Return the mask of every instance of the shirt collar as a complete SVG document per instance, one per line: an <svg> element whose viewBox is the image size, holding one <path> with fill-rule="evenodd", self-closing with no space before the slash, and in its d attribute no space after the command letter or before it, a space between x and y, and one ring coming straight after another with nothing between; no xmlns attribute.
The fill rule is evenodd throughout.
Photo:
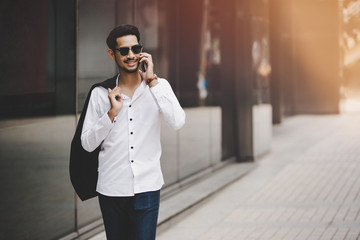
<svg viewBox="0 0 360 240"><path fill-rule="evenodd" d="M147 86L144 80L142 80L140 84L135 91L133 96L132 101L136 100L136 99L142 95ZM116 80L116 86L118 86L118 84L120 73L118 73Z"/></svg>

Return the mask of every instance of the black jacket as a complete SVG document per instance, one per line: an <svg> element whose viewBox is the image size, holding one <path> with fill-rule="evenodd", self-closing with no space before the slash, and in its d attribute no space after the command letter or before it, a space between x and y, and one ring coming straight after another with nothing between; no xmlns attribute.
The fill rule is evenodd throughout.
<svg viewBox="0 0 360 240"><path fill-rule="evenodd" d="M71 144L70 159L70 163L69 167L70 171L70 178L75 191L81 200L83 201L97 196L96 188L98 176L98 155L100 150L100 146L92 152L88 152L84 150L81 144L81 137L82 129L87 110L88 105L90 97L92 91L95 87L100 86L105 88L109 88L113 89L116 85L116 80L117 76L106 80L100 83L93 85L90 90L87 97L77 126L76 131Z"/></svg>

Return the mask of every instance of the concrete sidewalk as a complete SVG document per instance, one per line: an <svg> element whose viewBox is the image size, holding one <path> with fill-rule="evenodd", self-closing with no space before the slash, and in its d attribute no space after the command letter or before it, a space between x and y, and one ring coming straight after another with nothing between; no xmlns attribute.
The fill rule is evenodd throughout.
<svg viewBox="0 0 360 240"><path fill-rule="evenodd" d="M258 161L258 166L244 177L236 181L207 200L198 209L158 234L157 240L180 240L264 239L359 239L360 233L360 114L346 114L348 115L314 116L299 116L287 118L281 125L274 127L274 135L271 152Z"/></svg>

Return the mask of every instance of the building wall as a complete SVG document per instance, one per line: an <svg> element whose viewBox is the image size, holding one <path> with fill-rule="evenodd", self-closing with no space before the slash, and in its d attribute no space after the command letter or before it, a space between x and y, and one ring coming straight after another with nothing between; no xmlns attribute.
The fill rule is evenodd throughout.
<svg viewBox="0 0 360 240"><path fill-rule="evenodd" d="M0 176L1 186L0 211L2 215L0 225L1 238L6 239L55 239L74 232L76 223L74 193L69 178L68 170L69 148L72 136L76 125L75 108L76 50L76 2L70 0L58 1L48 1L44 0L32 1L18 0L20 1L1 1L0 6L1 55L0 60L0 118Z"/></svg>
<svg viewBox="0 0 360 240"><path fill-rule="evenodd" d="M30 4L24 0L0 2L2 42L1 68L0 173L2 196L0 208L3 215L0 230L5 239L55 239L66 236L70 240L102 224L97 198L82 203L76 196L70 183L68 169L71 140L86 96L92 84L116 75L116 65L107 57L105 39L112 28L122 23L136 24L142 33L141 40L145 50L153 55L156 73L169 81L186 112L187 118L185 127L176 133L163 124L162 138L163 152L161 161L167 187L173 186L185 179L234 157L239 161L254 160L254 151L265 151L270 140L259 127L253 131L253 124L259 122L256 116L260 116L262 121L269 122L271 117L260 110L269 105L269 76L258 70L265 66L269 56L267 21L267 1L229 1L207 0L199 1L185 0L181 1L155 0L113 0L103 1L91 0L35 1ZM259 106L254 115L253 106Z"/></svg>
<svg viewBox="0 0 360 240"><path fill-rule="evenodd" d="M339 113L339 108L342 60L341 59L340 44L341 14L340 1L336 0L328 1L314 0L295 0L289 1L275 0L270 2L270 10L271 48L273 53L271 57L273 63L272 86L272 103L274 111L274 122L279 123L284 115L303 114L313 113L318 114L328 114Z"/></svg>

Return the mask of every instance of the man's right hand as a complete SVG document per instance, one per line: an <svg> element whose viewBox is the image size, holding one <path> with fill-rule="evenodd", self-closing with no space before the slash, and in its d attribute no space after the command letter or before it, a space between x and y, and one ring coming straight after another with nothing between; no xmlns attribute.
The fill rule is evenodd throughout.
<svg viewBox="0 0 360 240"><path fill-rule="evenodd" d="M122 99L121 96L121 91L120 87L117 86L113 89L108 88L108 96L111 104L111 108L108 112L108 115L111 121L113 122L115 117L117 116L121 109L123 105Z"/></svg>

